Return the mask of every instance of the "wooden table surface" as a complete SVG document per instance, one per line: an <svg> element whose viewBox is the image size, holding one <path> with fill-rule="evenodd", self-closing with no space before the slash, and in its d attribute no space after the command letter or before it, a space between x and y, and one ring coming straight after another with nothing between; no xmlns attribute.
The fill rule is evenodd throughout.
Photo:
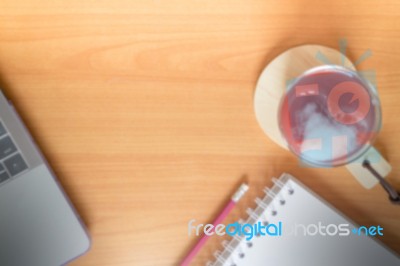
<svg viewBox="0 0 400 266"><path fill-rule="evenodd" d="M373 56L361 64L359 69L375 69L383 108L383 128L375 145L393 165L393 171L388 179L400 190L400 49L400 1L308 1L246 1L242 0L200 1L153 0L71 1L22 1L2 0L0 4L0 77L3 90L14 102L86 223L93 238L93 247L89 254L72 264L78 266L176 265L197 240L187 235L188 220L196 219L196 223L211 222L236 186L245 178L252 189L228 219L233 221L261 193L262 187L271 184L270 177L285 171L293 174L335 206L361 225L383 225L385 236L380 240L400 253L400 207L391 206L381 188L376 187L368 192L344 169L318 169L301 167L294 156L278 147L263 134L256 121L253 111L253 93L258 76L265 65L278 54L295 45L314 43L337 48L339 39L347 38L349 59L356 60L366 49L371 49ZM221 240L214 237L199 255L194 265L205 263Z"/></svg>

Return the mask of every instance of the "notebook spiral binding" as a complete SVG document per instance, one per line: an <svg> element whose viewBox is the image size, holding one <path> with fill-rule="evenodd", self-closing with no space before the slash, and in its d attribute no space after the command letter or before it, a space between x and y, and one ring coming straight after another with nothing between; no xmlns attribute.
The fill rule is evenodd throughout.
<svg viewBox="0 0 400 266"><path fill-rule="evenodd" d="M287 197L292 195L295 192L288 182L289 174L283 174L279 179L273 178L272 180L274 184L272 188L267 187L264 189L265 195L263 199L257 198L255 201L257 205L256 209L247 209L248 219L247 217L246 223L253 224L261 221L264 225L268 225L268 219L269 215L274 216L278 215L278 211L286 204ZM224 241L223 244L224 248L223 251L217 251L214 253L215 261L210 261L206 263L206 266L221 266L226 264L229 266L236 266L239 261L245 257L245 250L253 246L253 241L242 241L245 236L236 235L229 241ZM237 257L232 255L237 254Z"/></svg>

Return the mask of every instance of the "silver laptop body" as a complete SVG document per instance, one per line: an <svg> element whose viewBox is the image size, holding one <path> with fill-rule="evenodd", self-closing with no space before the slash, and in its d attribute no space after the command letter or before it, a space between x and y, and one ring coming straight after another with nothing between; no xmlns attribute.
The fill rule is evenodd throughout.
<svg viewBox="0 0 400 266"><path fill-rule="evenodd" d="M90 239L83 225L52 171L49 167L11 104L0 90L0 266L56 266L63 265L85 253L90 248Z"/></svg>

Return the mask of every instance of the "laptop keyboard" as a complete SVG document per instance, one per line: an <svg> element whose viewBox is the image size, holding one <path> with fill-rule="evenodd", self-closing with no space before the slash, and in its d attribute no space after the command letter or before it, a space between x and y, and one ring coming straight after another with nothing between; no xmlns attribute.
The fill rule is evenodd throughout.
<svg viewBox="0 0 400 266"><path fill-rule="evenodd" d="M2 122L0 122L0 183L6 181L12 177L16 176L24 171L28 169L28 166L18 149L13 140L12 140Z"/></svg>

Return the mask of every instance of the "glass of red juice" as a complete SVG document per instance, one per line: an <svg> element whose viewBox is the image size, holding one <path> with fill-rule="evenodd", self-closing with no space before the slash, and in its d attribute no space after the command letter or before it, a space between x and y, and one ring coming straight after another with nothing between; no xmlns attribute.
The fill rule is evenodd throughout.
<svg viewBox="0 0 400 266"><path fill-rule="evenodd" d="M281 102L278 120L281 132L287 143L289 149L308 165L319 167L329 167L342 165L350 163L361 157L370 147L381 127L381 111L380 104L376 89L366 80L361 77L357 72L340 66L327 65L310 69L294 80L289 86Z"/></svg>

